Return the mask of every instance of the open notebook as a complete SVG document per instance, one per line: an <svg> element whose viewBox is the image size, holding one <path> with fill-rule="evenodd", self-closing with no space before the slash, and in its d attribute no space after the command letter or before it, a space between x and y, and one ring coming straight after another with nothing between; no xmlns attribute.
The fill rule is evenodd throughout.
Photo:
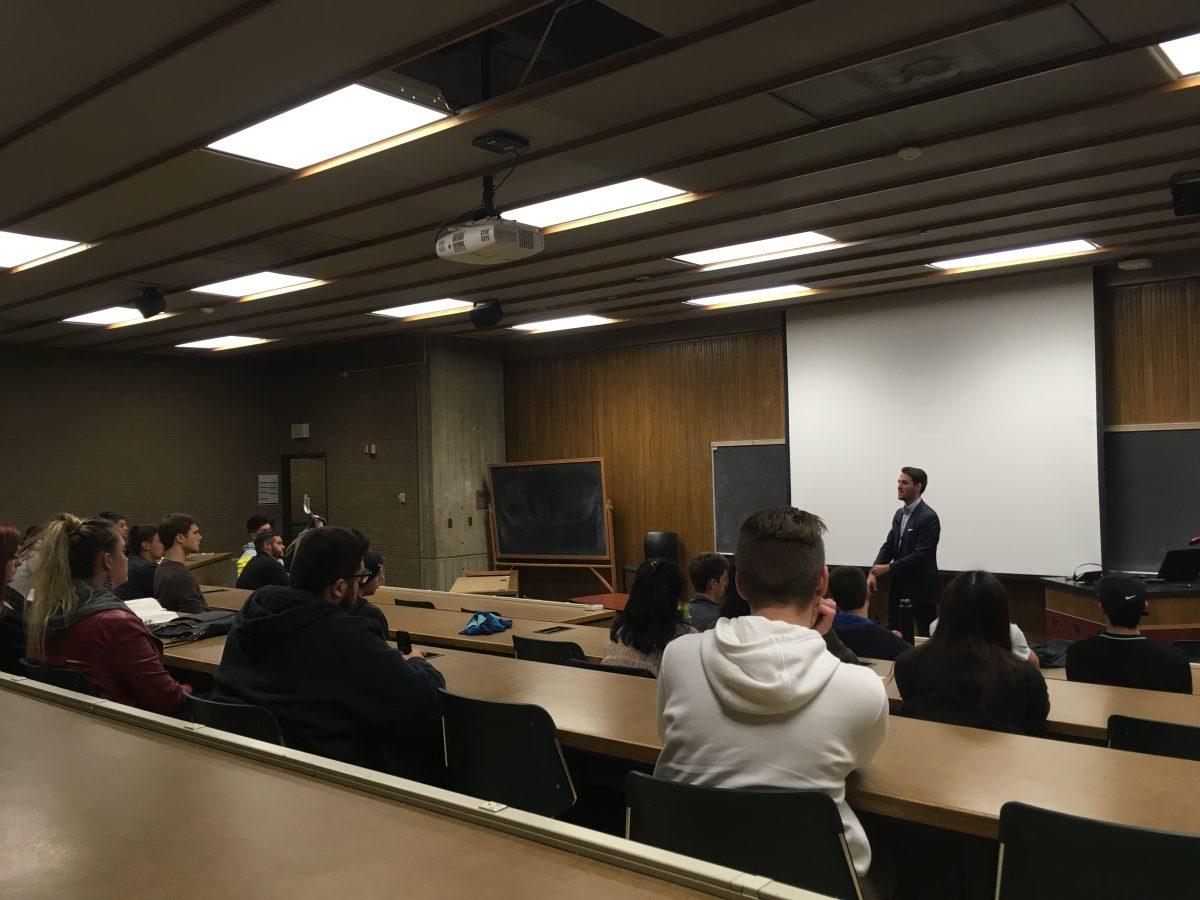
<svg viewBox="0 0 1200 900"><path fill-rule="evenodd" d="M161 624L172 620L178 617L175 612L164 609L154 597L126 600L124 604L148 626Z"/></svg>

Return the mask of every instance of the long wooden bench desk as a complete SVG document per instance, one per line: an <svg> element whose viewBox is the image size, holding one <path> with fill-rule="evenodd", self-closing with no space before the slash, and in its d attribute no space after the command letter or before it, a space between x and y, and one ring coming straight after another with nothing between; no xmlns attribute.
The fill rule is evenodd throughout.
<svg viewBox="0 0 1200 900"><path fill-rule="evenodd" d="M529 600L411 589L382 587L370 601L384 610L395 606L395 597L433 603L435 609L462 615L464 623L470 614L461 612L463 608L496 612L504 618L518 618L560 624L580 624L598 622L611 618L615 613L598 605L585 606L568 602ZM215 609L240 610L251 591L241 589L202 585L205 601Z"/></svg>
<svg viewBox="0 0 1200 900"><path fill-rule="evenodd" d="M277 748L249 751L244 740L216 733L202 737L186 726L137 712L124 714L59 705L44 694L26 695L7 682L0 686L0 756L0 790L10 824L0 850L5 895L13 897L144 897L168 894L181 900L219 896L326 897L384 897L398 894L450 898L557 896L584 898L684 898L715 892L733 898L746 890L777 898L816 898L807 892L516 811L486 812L469 798L334 763L303 764L304 755ZM703 889L695 891L665 878L678 878Z"/></svg>
<svg viewBox="0 0 1200 900"><path fill-rule="evenodd" d="M1069 813L1156 828L1200 833L1200 816L1195 815L1195 784L1200 783L1200 763L1109 750L1105 748L938 724L893 716L886 743L874 762L849 781L849 801L857 808L923 824L995 838L1000 806L1010 800L1019 800ZM441 648L432 663L445 675L449 691L481 699L536 704L550 712L565 746L636 762L653 764L661 749L656 720L656 682L649 679L537 663ZM167 664L210 671L220 659L221 638L166 650ZM1101 726L1108 716L1102 709L1088 728ZM1117 690L1088 685L1068 685L1072 688Z"/></svg>
<svg viewBox="0 0 1200 900"><path fill-rule="evenodd" d="M1066 669L1062 667L1055 668L1042 668L1041 672L1048 682L1055 681L1066 681ZM1192 695L1200 694L1200 664L1194 663L1190 665L1192 679Z"/></svg>

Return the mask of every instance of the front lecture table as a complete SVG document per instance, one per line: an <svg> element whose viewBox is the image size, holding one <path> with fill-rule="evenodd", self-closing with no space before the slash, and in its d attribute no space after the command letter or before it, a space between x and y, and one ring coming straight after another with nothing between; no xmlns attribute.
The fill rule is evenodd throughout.
<svg viewBox="0 0 1200 900"><path fill-rule="evenodd" d="M10 824L0 850L6 897L142 897L167 892L180 900L221 896L344 897L420 896L465 898L552 895L588 898L692 897L698 894L656 878L402 802L174 737L0 689L0 756L0 790Z"/></svg>
<svg viewBox="0 0 1200 900"><path fill-rule="evenodd" d="M1045 594L1046 638L1076 640L1090 637L1105 629L1105 619L1099 607L1096 586L1081 583L1065 578L1042 578ZM1200 584L1151 583L1145 586L1150 613L1142 620L1141 627L1147 637L1169 643L1183 639L1200 639Z"/></svg>

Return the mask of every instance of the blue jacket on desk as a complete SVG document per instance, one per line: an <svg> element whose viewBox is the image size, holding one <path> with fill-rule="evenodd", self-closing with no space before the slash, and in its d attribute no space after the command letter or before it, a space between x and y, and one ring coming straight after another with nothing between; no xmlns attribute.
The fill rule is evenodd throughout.
<svg viewBox="0 0 1200 900"><path fill-rule="evenodd" d="M903 507L896 511L888 535L877 556L875 564L890 564L891 579L890 596L893 605L901 598L910 599L914 607L935 608L940 592L936 554L940 535L940 522L937 513L921 498L912 510L904 534L900 533Z"/></svg>
<svg viewBox="0 0 1200 900"><path fill-rule="evenodd" d="M446 684L441 674L422 659L407 660L385 641L373 620L347 614L339 606L297 588L269 584L249 595L228 634L220 664L214 675L218 696L266 707L277 717L288 747L400 775L427 780L434 774L429 756L413 739L423 720L440 714L439 688Z"/></svg>

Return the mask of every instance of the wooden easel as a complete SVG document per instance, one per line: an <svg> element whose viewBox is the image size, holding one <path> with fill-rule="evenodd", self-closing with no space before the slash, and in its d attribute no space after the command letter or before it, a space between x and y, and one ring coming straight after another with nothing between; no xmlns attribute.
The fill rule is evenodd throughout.
<svg viewBox="0 0 1200 900"><path fill-rule="evenodd" d="M586 462L600 462L602 489L605 495L604 508L607 555L595 557L564 557L560 559L535 556L504 556L500 554L496 525L495 504L489 499L488 512L491 543L490 550L493 568L509 570L524 568L567 569L585 569L593 574L609 593L615 593L618 580L618 569L615 551L612 501L607 496L606 475L603 458L589 458L546 460L500 464L494 466L507 465L520 466ZM491 466L489 466L489 497L494 497L491 481Z"/></svg>

